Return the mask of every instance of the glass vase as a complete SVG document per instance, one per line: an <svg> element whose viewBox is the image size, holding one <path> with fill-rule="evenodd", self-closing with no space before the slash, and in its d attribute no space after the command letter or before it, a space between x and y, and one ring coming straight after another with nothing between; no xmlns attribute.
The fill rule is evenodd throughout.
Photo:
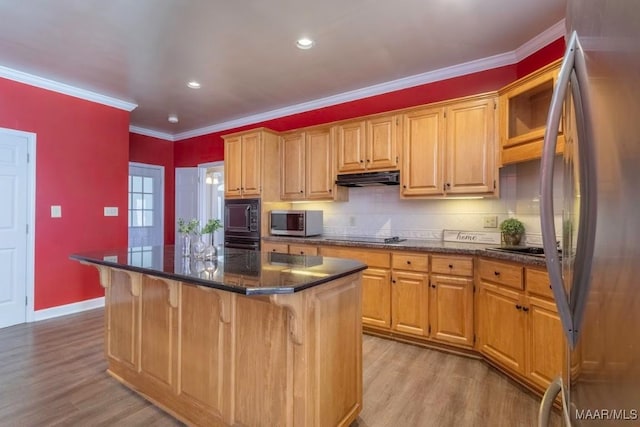
<svg viewBox="0 0 640 427"><path fill-rule="evenodd" d="M206 247L207 247L206 243L202 240L202 236L198 235L194 242L192 244L192 253L194 258L198 260L203 260Z"/></svg>
<svg viewBox="0 0 640 427"><path fill-rule="evenodd" d="M206 247L204 251L204 259L207 260L213 260L217 258L217 249L215 245L214 233L209 233L205 235L203 235L203 237L207 236L204 240L206 243Z"/></svg>
<svg viewBox="0 0 640 427"><path fill-rule="evenodd" d="M182 241L181 243L182 247L181 250L181 254L184 258L190 256L191 246L191 236L188 234L182 234L181 237Z"/></svg>

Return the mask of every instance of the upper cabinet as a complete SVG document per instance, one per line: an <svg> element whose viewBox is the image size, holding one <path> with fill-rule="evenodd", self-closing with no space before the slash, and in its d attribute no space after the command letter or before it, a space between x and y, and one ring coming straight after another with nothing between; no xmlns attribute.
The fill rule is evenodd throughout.
<svg viewBox="0 0 640 427"><path fill-rule="evenodd" d="M280 142L280 163L281 167L280 200L346 200L348 195L347 188L335 186L336 175L335 168L335 156L333 132L330 127L309 129L304 131L284 134Z"/></svg>
<svg viewBox="0 0 640 427"><path fill-rule="evenodd" d="M225 198L262 198L266 200L278 200L279 170L269 166L278 164L278 142L279 138L277 134L266 129L261 128L248 131L224 136L225 180Z"/></svg>
<svg viewBox="0 0 640 427"><path fill-rule="evenodd" d="M411 111L403 115L403 159L401 177L401 197L408 198L454 195L494 195L496 191L496 114L496 95L483 95L435 107Z"/></svg>
<svg viewBox="0 0 640 427"><path fill-rule="evenodd" d="M499 90L500 110L499 127L502 165L535 159L541 157L546 122L554 86L558 75L560 64L559 60ZM562 152L564 148L564 127L561 120L558 138L557 152Z"/></svg>
<svg viewBox="0 0 640 427"><path fill-rule="evenodd" d="M343 123L336 126L337 146L337 173L352 173L369 171L390 170L398 169L399 163L398 142L400 130L400 116L395 114L376 117L369 119Z"/></svg>

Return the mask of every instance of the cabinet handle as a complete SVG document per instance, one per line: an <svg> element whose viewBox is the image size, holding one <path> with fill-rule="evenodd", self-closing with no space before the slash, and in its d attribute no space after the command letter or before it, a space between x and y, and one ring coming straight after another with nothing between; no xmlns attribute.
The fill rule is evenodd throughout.
<svg viewBox="0 0 640 427"><path fill-rule="evenodd" d="M450 183L447 183L445 184L446 188L450 188L451 184L450 186Z"/></svg>
<svg viewBox="0 0 640 427"><path fill-rule="evenodd" d="M411 265L411 261L409 260L406 261L408 265Z"/></svg>
<svg viewBox="0 0 640 427"><path fill-rule="evenodd" d="M302 190L300 190L301 195L303 193L305 192Z"/></svg>
<svg viewBox="0 0 640 427"><path fill-rule="evenodd" d="M370 159L367 159L368 164L370 161Z"/></svg>
<svg viewBox="0 0 640 427"><path fill-rule="evenodd" d="M451 264L448 265L449 269L453 269L453 265Z"/></svg>
<svg viewBox="0 0 640 427"><path fill-rule="evenodd" d="M517 310L522 310L523 307L520 305L516 304L515 307Z"/></svg>
<svg viewBox="0 0 640 427"><path fill-rule="evenodd" d="M528 312L529 311L529 307L522 307L522 309L524 312Z"/></svg>
<svg viewBox="0 0 640 427"><path fill-rule="evenodd" d="M361 159L360 158L360 163L364 163L365 162Z"/></svg>
<svg viewBox="0 0 640 427"><path fill-rule="evenodd" d="M392 279L392 283L394 283L395 285L396 281L395 279L394 279Z"/></svg>
<svg viewBox="0 0 640 427"><path fill-rule="evenodd" d="M500 272L498 271L494 271L494 275L496 276L500 276Z"/></svg>
<svg viewBox="0 0 640 427"><path fill-rule="evenodd" d="M300 251L300 254L303 255L304 255L304 251Z"/></svg>
<svg viewBox="0 0 640 427"><path fill-rule="evenodd" d="M331 193L332 193L332 189L328 189L328 192Z"/></svg>
<svg viewBox="0 0 640 427"><path fill-rule="evenodd" d="M432 284L431 283L431 287L435 289L436 287L436 285Z"/></svg>
<svg viewBox="0 0 640 427"><path fill-rule="evenodd" d="M408 187L405 185L403 185L403 188L405 189Z"/></svg>

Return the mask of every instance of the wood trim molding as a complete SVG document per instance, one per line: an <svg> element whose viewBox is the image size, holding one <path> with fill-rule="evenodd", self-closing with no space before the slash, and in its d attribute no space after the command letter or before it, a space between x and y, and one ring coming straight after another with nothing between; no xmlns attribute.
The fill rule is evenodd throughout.
<svg viewBox="0 0 640 427"><path fill-rule="evenodd" d="M289 334L293 342L298 345L303 345L305 336L304 329L305 308L307 301L307 295L299 298L293 298L289 296L292 294L274 294L269 297L270 301L275 305L280 306L286 309L288 318Z"/></svg>
<svg viewBox="0 0 640 427"><path fill-rule="evenodd" d="M108 289L111 284L111 267L108 267L91 263L84 261L79 261L81 264L95 267L99 272L99 280L100 284L104 289Z"/></svg>

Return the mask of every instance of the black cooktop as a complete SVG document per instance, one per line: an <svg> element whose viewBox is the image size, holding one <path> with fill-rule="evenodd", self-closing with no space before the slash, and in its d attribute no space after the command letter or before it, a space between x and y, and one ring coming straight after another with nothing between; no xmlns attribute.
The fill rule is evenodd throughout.
<svg viewBox="0 0 640 427"><path fill-rule="evenodd" d="M338 241L352 242L373 243L390 244L399 243L407 240L405 238L401 238L397 236L389 237L381 237L359 236L341 236L337 237L329 237L325 240Z"/></svg>

